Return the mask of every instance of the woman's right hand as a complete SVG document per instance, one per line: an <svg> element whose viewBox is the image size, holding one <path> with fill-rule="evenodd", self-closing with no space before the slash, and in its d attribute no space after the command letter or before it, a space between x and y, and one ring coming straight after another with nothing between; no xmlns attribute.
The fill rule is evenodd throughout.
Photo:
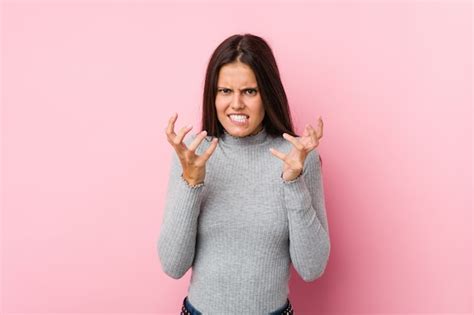
<svg viewBox="0 0 474 315"><path fill-rule="evenodd" d="M196 149L207 135L207 131L202 131L196 135L196 138L192 141L188 147L183 142L184 137L192 128L192 126L188 126L181 128L177 135L174 131L174 125L177 119L178 115L176 112L169 120L168 125L166 129L166 133L168 141L174 148L180 160L183 171L182 177L191 185L196 185L204 182L205 176L205 169L206 163L214 151L217 146L218 138L213 138L209 147L203 154L199 156L195 154Z"/></svg>

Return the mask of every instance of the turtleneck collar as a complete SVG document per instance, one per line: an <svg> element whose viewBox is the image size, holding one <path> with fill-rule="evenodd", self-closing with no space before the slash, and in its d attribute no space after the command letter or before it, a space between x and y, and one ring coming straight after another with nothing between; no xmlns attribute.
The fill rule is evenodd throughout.
<svg viewBox="0 0 474 315"><path fill-rule="evenodd" d="M221 141L226 144L233 145L237 145L244 146L260 144L266 142L269 135L268 134L264 126L258 133L254 135L250 135L242 137L236 137L229 134L224 128L224 132L221 136Z"/></svg>

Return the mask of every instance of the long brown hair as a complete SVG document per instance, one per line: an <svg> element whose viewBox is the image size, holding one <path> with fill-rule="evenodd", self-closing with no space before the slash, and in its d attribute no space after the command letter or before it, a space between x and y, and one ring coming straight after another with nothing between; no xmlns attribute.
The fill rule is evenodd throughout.
<svg viewBox="0 0 474 315"><path fill-rule="evenodd" d="M215 104L219 71L226 64L234 62L240 62L248 65L253 71L255 75L261 96L265 112L263 123L268 134L281 137L283 133L287 133L296 136L293 125L290 111L286 94L280 78L279 71L274 56L270 47L265 40L258 36L247 33L243 35L238 34L230 36L226 39L216 48L211 57L207 68L203 96L202 119L202 130L206 130L208 136L220 137L223 133L223 128L218 119Z"/></svg>

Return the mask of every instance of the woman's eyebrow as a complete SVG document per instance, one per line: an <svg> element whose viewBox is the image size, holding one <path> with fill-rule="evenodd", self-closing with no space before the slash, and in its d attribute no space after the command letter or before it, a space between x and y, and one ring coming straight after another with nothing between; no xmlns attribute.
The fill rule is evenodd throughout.
<svg viewBox="0 0 474 315"><path fill-rule="evenodd" d="M247 87L239 90L241 91L249 89L255 89L255 90L259 87L254 86L256 87ZM232 90L232 89L224 87L218 86L218 88L224 88Z"/></svg>

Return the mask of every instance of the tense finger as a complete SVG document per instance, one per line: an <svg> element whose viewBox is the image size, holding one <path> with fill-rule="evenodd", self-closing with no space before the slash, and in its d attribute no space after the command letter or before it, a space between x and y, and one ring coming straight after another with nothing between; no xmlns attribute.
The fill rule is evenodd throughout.
<svg viewBox="0 0 474 315"><path fill-rule="evenodd" d="M206 161L207 161L213 153L215 150L217 146L218 142L218 138L213 138L210 145L206 151L200 156L205 159L203 160Z"/></svg>
<svg viewBox="0 0 474 315"><path fill-rule="evenodd" d="M168 124L166 130L166 132L169 137L173 137L177 135L175 134L174 129L174 125L177 119L178 113L174 113L169 119Z"/></svg>
<svg viewBox="0 0 474 315"><path fill-rule="evenodd" d="M317 133L314 128L310 125L308 125L308 129L311 137L314 141L315 142L317 142L319 138L318 139Z"/></svg>
<svg viewBox="0 0 474 315"><path fill-rule="evenodd" d="M300 170L303 168L303 164L300 161L291 159L285 154L275 149L271 148L270 149L271 153L278 158L283 161L293 169L296 170Z"/></svg>
<svg viewBox="0 0 474 315"><path fill-rule="evenodd" d="M318 139L322 138L323 134L323 122L321 117L319 117L319 122L317 132Z"/></svg>
<svg viewBox="0 0 474 315"><path fill-rule="evenodd" d="M303 134L303 136L309 136L308 124L307 126L306 124Z"/></svg>
<svg viewBox="0 0 474 315"><path fill-rule="evenodd" d="M301 151L302 150L304 149L304 146L294 137L286 133L283 133L283 137L287 140L291 142L297 149Z"/></svg>
<svg viewBox="0 0 474 315"><path fill-rule="evenodd" d="M182 141L185 136L192 128L192 126L191 125L187 125L189 126L182 127L178 133L176 137L174 137L173 141L175 145L180 145L180 144L184 145L182 142Z"/></svg>
<svg viewBox="0 0 474 315"><path fill-rule="evenodd" d="M195 151L199 145L206 136L208 131L204 130L199 133L198 133L196 137L189 146L188 149L190 151L195 152Z"/></svg>
<svg viewBox="0 0 474 315"><path fill-rule="evenodd" d="M270 148L270 152L275 156L283 161L286 161L286 157L287 155L273 148Z"/></svg>

